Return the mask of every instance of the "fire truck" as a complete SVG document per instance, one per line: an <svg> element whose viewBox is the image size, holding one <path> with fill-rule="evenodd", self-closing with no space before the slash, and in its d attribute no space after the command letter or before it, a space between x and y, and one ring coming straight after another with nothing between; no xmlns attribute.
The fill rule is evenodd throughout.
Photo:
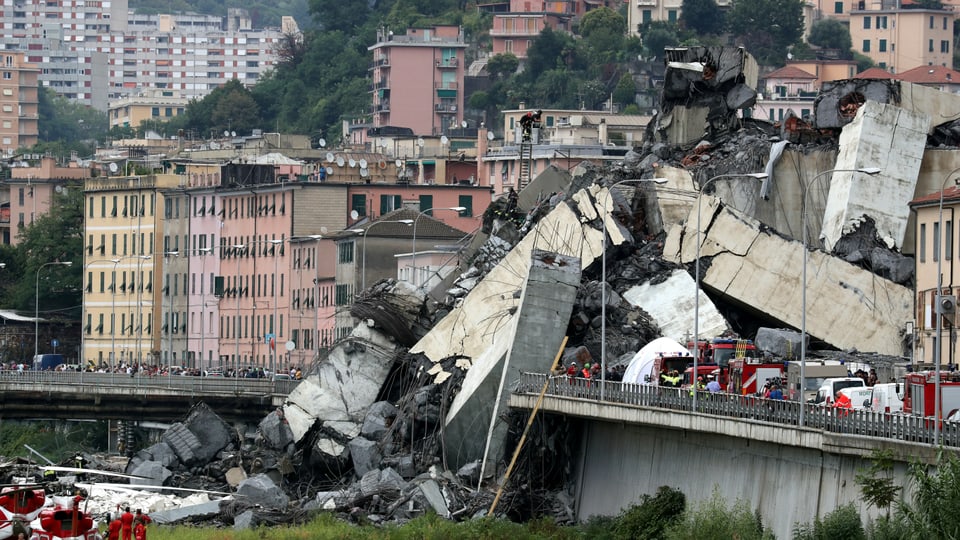
<svg viewBox="0 0 960 540"><path fill-rule="evenodd" d="M732 359L758 356L757 347L749 340L724 338L715 338L711 340L704 340L696 342L700 349L700 359L698 364L715 364L719 369L718 381L722 388L727 388L729 383L728 365ZM694 342L688 342L687 349L694 351Z"/></svg>
<svg viewBox="0 0 960 540"><path fill-rule="evenodd" d="M936 399L936 371L923 371L923 372L911 373L906 374L904 382L906 389L903 401L903 412L914 416L935 417ZM960 373L948 372L940 372L940 394L941 398L940 413L941 418L947 416L950 411L960 408Z"/></svg>
<svg viewBox="0 0 960 540"><path fill-rule="evenodd" d="M782 362L774 363L752 358L734 358L729 361L728 368L728 380L727 391L740 395L754 395L761 391L767 381L773 379L783 379L784 366Z"/></svg>

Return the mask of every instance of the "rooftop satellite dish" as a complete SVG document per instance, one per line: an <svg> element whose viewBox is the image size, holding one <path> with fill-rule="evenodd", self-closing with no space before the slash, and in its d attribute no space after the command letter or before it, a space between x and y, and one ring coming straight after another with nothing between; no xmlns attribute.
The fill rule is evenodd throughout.
<svg viewBox="0 0 960 540"><path fill-rule="evenodd" d="M422 138L418 138L417 140L417 144L419 147L423 147L424 145L424 139Z"/></svg>
<svg viewBox="0 0 960 540"><path fill-rule="evenodd" d="M388 141L384 139L385 140L381 140L381 142L380 146L383 148L387 148L388 146Z"/></svg>
<svg viewBox="0 0 960 540"><path fill-rule="evenodd" d="M365 178L369 176L369 170L366 168L364 167L360 169L360 173L361 177Z"/></svg>
<svg viewBox="0 0 960 540"><path fill-rule="evenodd" d="M325 235L326 234L328 233L328 228L324 226L323 225L320 229L321 234Z"/></svg>
<svg viewBox="0 0 960 540"><path fill-rule="evenodd" d="M465 129L468 125L468 122L465 120L464 119L461 123L461 127Z"/></svg>
<svg viewBox="0 0 960 540"><path fill-rule="evenodd" d="M488 131L487 134L487 139L490 141L494 140L495 136L493 132L492 131Z"/></svg>
<svg viewBox="0 0 960 540"><path fill-rule="evenodd" d="M326 160L328 163L332 163L335 159L334 154L330 152L329 151L326 155Z"/></svg>
<svg viewBox="0 0 960 540"><path fill-rule="evenodd" d="M448 137L444 135L443 137L442 135L440 141L442 145L446 145L450 142L449 141Z"/></svg>
<svg viewBox="0 0 960 540"><path fill-rule="evenodd" d="M368 165L368 163L365 159L361 159L360 161L359 159L359 165L362 169L366 169Z"/></svg>
<svg viewBox="0 0 960 540"><path fill-rule="evenodd" d="M340 167L343 167L345 162L342 156L337 156L336 160L336 164Z"/></svg>
<svg viewBox="0 0 960 540"><path fill-rule="evenodd" d="M326 142L324 138L320 138L318 141L319 146L322 148L326 146Z"/></svg>
<svg viewBox="0 0 960 540"><path fill-rule="evenodd" d="M115 173L118 171L118 167L116 163L112 162L108 165L109 170L114 173Z"/></svg>
<svg viewBox="0 0 960 540"><path fill-rule="evenodd" d="M397 168L401 168L403 165L403 160L401 159L396 159L395 164Z"/></svg>
<svg viewBox="0 0 960 540"><path fill-rule="evenodd" d="M57 193L61 193L64 191L62 185L58 185L56 187L55 185L55 190Z"/></svg>
<svg viewBox="0 0 960 540"><path fill-rule="evenodd" d="M224 137L228 137L230 136L230 132L228 130L224 130L223 135Z"/></svg>
<svg viewBox="0 0 960 540"><path fill-rule="evenodd" d="M359 214L358 214L357 210L352 210L350 214L351 219L356 220L359 218Z"/></svg>
<svg viewBox="0 0 960 540"><path fill-rule="evenodd" d="M327 175L332 175L333 173L333 168L328 166L327 168L326 166L326 171Z"/></svg>
<svg viewBox="0 0 960 540"><path fill-rule="evenodd" d="M355 168L357 166L357 162L352 158L350 158L348 163L351 168Z"/></svg>
<svg viewBox="0 0 960 540"><path fill-rule="evenodd" d="M236 137L237 135L235 131L231 131L230 135L233 137Z"/></svg>

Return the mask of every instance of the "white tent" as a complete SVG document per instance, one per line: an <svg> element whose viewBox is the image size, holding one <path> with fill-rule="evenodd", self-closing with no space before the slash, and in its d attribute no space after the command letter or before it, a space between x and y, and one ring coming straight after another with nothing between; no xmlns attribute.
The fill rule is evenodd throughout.
<svg viewBox="0 0 960 540"><path fill-rule="evenodd" d="M623 382L638 384L656 384L658 381L647 381L646 378L651 374L656 357L665 355L670 356L689 355L690 353L684 346L671 338L661 337L650 342L634 355L623 376Z"/></svg>

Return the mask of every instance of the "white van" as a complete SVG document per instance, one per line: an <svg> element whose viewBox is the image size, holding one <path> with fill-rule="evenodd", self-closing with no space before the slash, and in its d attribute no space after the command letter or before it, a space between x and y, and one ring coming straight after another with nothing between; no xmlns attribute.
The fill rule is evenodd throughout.
<svg viewBox="0 0 960 540"><path fill-rule="evenodd" d="M840 389L837 393L836 399L833 404L834 407L856 410L870 409L872 401L872 388L864 386L854 386Z"/></svg>
<svg viewBox="0 0 960 540"><path fill-rule="evenodd" d="M843 388L858 387L864 387L866 385L863 379L858 377L837 377L835 378L829 378L825 379L818 390L818 391L813 403L831 407L836 400L837 392Z"/></svg>
<svg viewBox="0 0 960 540"><path fill-rule="evenodd" d="M882 383L874 385L873 389L871 410L878 412L893 413L900 413L903 409L903 393L905 389L901 383Z"/></svg>

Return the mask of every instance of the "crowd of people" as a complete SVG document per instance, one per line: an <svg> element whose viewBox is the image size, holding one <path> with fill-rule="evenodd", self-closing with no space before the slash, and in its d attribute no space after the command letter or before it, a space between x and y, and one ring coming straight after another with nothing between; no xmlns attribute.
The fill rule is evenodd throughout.
<svg viewBox="0 0 960 540"><path fill-rule="evenodd" d="M564 372L572 384L574 379L600 380L604 378L608 381L615 382L622 381L626 366L620 365L609 367L604 374L603 369L600 362L583 361L582 367L577 361L573 361L566 368Z"/></svg>
<svg viewBox="0 0 960 540"><path fill-rule="evenodd" d="M151 518L146 514L142 513L141 509L136 509L135 514L131 512L129 506L125 507L121 514L119 504L117 510L108 526L107 535L107 540L146 540L146 525L152 522Z"/></svg>
<svg viewBox="0 0 960 540"><path fill-rule="evenodd" d="M178 376L204 376L254 378L269 378L275 374L262 367L246 367L239 369L232 368L203 370L199 368L191 368L175 366L150 365L142 363L130 363L122 361L113 367L103 362L98 364L90 363L82 370L77 365L61 364L49 371L65 372L70 371L83 371L87 373L106 373L147 376L152 377L173 375ZM20 373L30 370L32 366L19 362L0 363L0 371L14 371ZM301 367L292 366L276 373L288 374L291 379L300 380L303 374Z"/></svg>

